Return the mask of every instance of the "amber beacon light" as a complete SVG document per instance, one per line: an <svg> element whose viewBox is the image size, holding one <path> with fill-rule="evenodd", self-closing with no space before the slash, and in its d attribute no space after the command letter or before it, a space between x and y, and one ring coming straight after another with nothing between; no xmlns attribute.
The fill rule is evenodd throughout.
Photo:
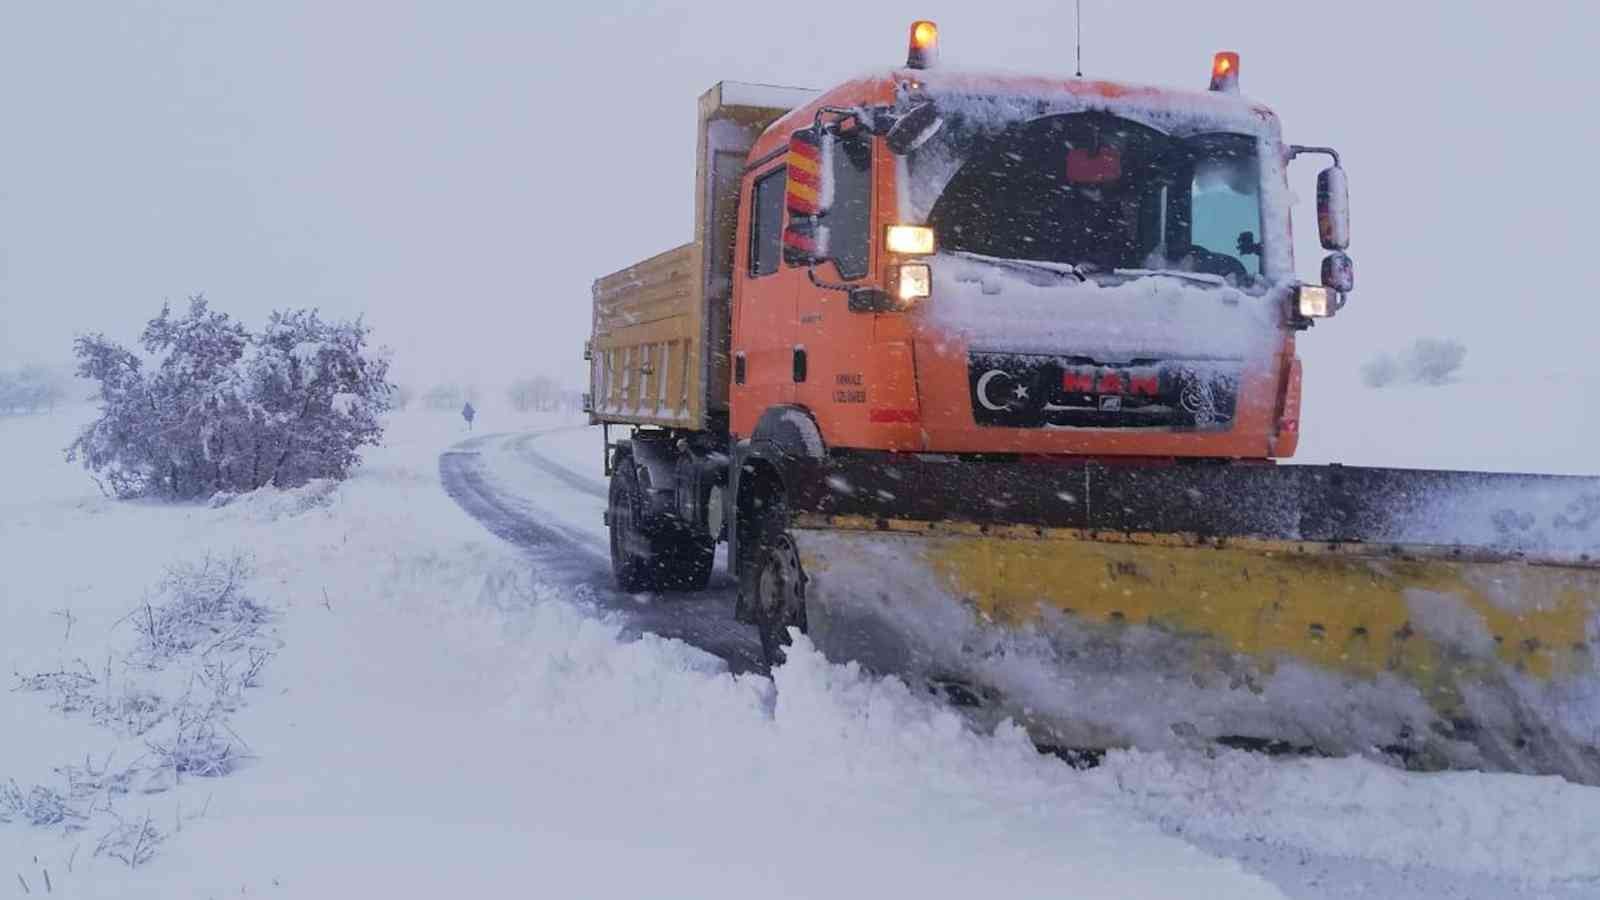
<svg viewBox="0 0 1600 900"><path fill-rule="evenodd" d="M934 63L937 57L938 29L934 22L926 20L918 20L912 24L910 32L907 67L914 69L926 69Z"/></svg>
<svg viewBox="0 0 1600 900"><path fill-rule="evenodd" d="M1226 51L1215 53L1213 64L1210 86L1211 91L1235 94L1239 92L1238 78L1239 74L1240 58L1238 52Z"/></svg>

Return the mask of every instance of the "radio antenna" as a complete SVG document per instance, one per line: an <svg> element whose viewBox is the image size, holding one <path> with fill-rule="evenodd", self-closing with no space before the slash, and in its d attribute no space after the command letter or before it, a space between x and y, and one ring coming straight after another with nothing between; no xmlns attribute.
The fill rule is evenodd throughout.
<svg viewBox="0 0 1600 900"><path fill-rule="evenodd" d="M1081 10L1082 6L1082 0L1076 0L1075 22L1076 28L1076 76L1081 78L1083 76L1082 63Z"/></svg>

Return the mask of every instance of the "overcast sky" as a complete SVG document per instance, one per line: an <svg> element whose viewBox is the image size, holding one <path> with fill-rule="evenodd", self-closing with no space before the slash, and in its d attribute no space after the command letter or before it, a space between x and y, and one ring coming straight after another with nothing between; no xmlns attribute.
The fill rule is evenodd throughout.
<svg viewBox="0 0 1600 900"><path fill-rule="evenodd" d="M162 301L198 292L254 325L273 306L316 305L339 316L364 313L395 352L401 378L502 381L517 373L550 372L578 382L593 278L690 238L696 95L720 78L819 87L903 60L906 25L920 15L940 21L946 63L1071 74L1073 30L1071 2L699 4L688 10L643 3L72 2L8 3L0 17L0 365L65 359L72 334L90 328L129 338ZM1351 176L1358 289L1344 315L1304 336L1309 400L1355 378L1360 361L1422 335L1462 338L1474 369L1592 366L1599 317L1591 262L1597 253L1596 13L1584 3L1085 0L1085 68L1092 77L1203 87L1213 50L1241 51L1243 91L1278 110L1290 141L1338 146ZM1317 159L1296 164L1301 276L1314 281L1319 258L1310 206Z"/></svg>

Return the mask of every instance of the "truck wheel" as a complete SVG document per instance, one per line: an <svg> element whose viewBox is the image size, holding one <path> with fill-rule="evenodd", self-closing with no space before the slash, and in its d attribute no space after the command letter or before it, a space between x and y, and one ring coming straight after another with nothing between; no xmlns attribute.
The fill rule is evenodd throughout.
<svg viewBox="0 0 1600 900"><path fill-rule="evenodd" d="M654 587L653 561L649 555L639 553L637 548L648 545L648 540L640 529L643 523L642 498L632 458L628 456L618 456L610 482L608 501L608 516L610 554L614 579L619 590L630 593L646 591Z"/></svg>
<svg viewBox="0 0 1600 900"><path fill-rule="evenodd" d="M764 660L769 668L779 665L785 660L783 648L791 643L788 628L797 626L802 633L806 630L805 611L805 578L795 543L785 528L787 521L781 505L775 504L764 513L755 537L755 543L739 573L739 589L742 605L758 632Z"/></svg>
<svg viewBox="0 0 1600 900"><path fill-rule="evenodd" d="M655 573L657 585L660 589L678 591L698 591L703 589L708 582L714 566L715 544L696 537L684 536L670 541L668 546L657 552Z"/></svg>
<svg viewBox="0 0 1600 900"><path fill-rule="evenodd" d="M608 507L610 550L614 577L619 590L632 593L654 590L695 591L703 589L708 582L714 565L715 543L695 535L664 527L654 528L645 513L645 497L631 456L620 456L616 461L610 487Z"/></svg>

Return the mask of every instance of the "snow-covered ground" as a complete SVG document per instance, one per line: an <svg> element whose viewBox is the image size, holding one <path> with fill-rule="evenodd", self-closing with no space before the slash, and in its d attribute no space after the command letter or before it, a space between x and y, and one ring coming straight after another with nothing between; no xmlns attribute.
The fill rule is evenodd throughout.
<svg viewBox="0 0 1600 900"><path fill-rule="evenodd" d="M125 616L151 598L169 566L244 550L254 556L249 595L277 612L269 627L276 653L228 719L227 737L247 758L232 775L144 781L88 816L81 831L0 823L0 884L61 896L696 896L1471 897L1600 896L1600 791L1552 779L1466 773L1411 775L1359 760L1275 760L1233 751L1205 757L1115 752L1098 768L1080 772L1035 751L1015 728L975 735L954 712L889 680L826 662L801 642L774 678L728 674L722 660L675 640L629 637L624 622L596 601L598 588L557 579L474 521L441 490L439 452L467 437L454 415L403 414L354 479L332 489L258 493L217 508L108 501L58 454L86 410L0 420L10 476L0 484L0 663L19 676L84 668L116 691L146 675L121 661L137 635ZM56 767L112 758L111 766L149 765L148 738L124 736L53 708L48 692L0 691L0 784L61 786ZM528 507L573 530L579 543L601 539L595 498L578 487L601 479L598 430L524 418L515 427L549 429L532 446L571 478L517 462L518 442L486 440L480 449ZM135 869L93 851L118 819L155 826L164 837L150 861ZM1388 392L1369 398L1373 406L1400 403ZM1460 402L1461 386L1437 395Z"/></svg>

